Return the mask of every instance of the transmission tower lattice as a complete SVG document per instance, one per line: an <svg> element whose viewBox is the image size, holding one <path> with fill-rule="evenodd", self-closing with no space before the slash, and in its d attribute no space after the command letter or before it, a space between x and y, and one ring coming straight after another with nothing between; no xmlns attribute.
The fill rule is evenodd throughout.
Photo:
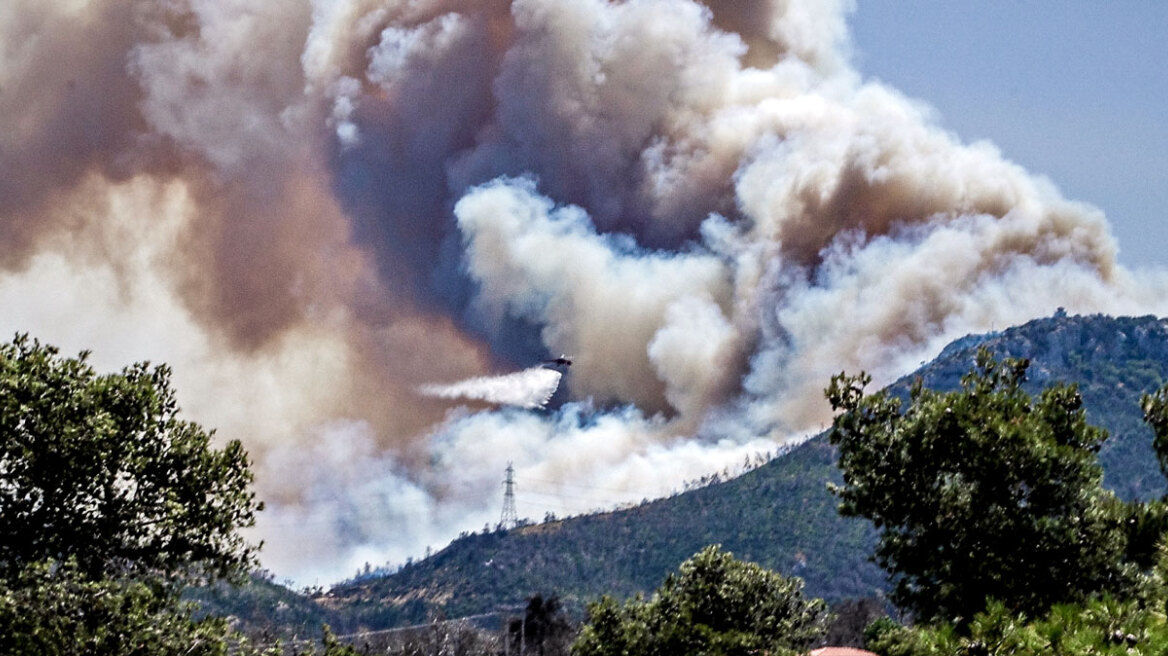
<svg viewBox="0 0 1168 656"><path fill-rule="evenodd" d="M510 461L505 471L503 506L500 521L500 527L505 530L513 528L517 525L518 521L517 511L515 505L514 490L515 486L513 465Z"/></svg>

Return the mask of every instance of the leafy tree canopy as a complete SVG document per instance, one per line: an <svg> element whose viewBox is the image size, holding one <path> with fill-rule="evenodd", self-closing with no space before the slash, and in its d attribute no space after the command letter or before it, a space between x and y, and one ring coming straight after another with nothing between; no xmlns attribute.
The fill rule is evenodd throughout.
<svg viewBox="0 0 1168 656"><path fill-rule="evenodd" d="M247 457L238 440L218 450L211 446L211 433L180 418L168 367L135 364L114 375L98 375L87 363L87 352L74 359L59 356L57 349L20 335L0 348L0 653L123 656L281 656L286 654L356 656L356 650L342 643L325 626L323 643L264 641L257 645L231 629L225 618L192 618L192 605L180 599L183 584L207 578L240 578L255 563L255 551L237 532L252 523L262 506L254 500Z"/></svg>
<svg viewBox="0 0 1168 656"><path fill-rule="evenodd" d="M680 654L706 655L787 654L801 653L823 633L827 617L826 605L820 600L804 599L801 580L786 577L755 564L739 561L715 545L701 551L681 565L679 575L669 575L650 600L634 599L622 605L607 596L589 608L588 620L572 650L578 656L662 656Z"/></svg>
<svg viewBox="0 0 1168 656"><path fill-rule="evenodd" d="M1054 654L1065 656L1130 656L1134 654L1168 654L1168 619L1164 613L1168 592L1168 554L1161 548L1155 568L1141 576L1140 584L1124 597L1103 596L1076 603L1055 604L1047 613L1035 617L1009 610L1002 602L992 601L962 630L948 622L927 626L903 627L886 618L873 624L868 629L866 647L883 656L1044 656Z"/></svg>
<svg viewBox="0 0 1168 656"><path fill-rule="evenodd" d="M1168 478L1168 385L1164 385L1154 393L1144 395L1141 399L1141 407L1144 412L1144 420L1152 427L1154 434L1153 444L1161 472Z"/></svg>
<svg viewBox="0 0 1168 656"><path fill-rule="evenodd" d="M522 618L511 619L508 627L509 641L515 653L526 653L539 656L567 654L575 629L565 615L563 607L558 597L554 595L545 598L543 594L536 594L529 599Z"/></svg>
<svg viewBox="0 0 1168 656"><path fill-rule="evenodd" d="M261 505L255 501L246 454L237 440L218 450L210 447L210 434L196 424L180 419L168 367L135 364L114 375L98 375L87 362L87 352L76 358L60 357L57 349L20 335L0 347L0 574L12 581L31 563L71 562L79 574L94 579L138 573L173 579L193 572L217 577L241 573L254 563L254 551L236 531L252 524Z"/></svg>
<svg viewBox="0 0 1168 656"><path fill-rule="evenodd" d="M1087 424L1076 387L1054 384L1034 400L1021 389L1028 363L1024 360L996 361L983 349L958 392L940 393L913 386L907 408L885 392L865 394L869 376L835 376L826 394L837 414L829 439L837 446L844 484L832 488L841 500L841 514L870 518L881 532L875 560L895 578L894 601L925 619L956 619L960 624L984 608L987 599L999 599L1010 612L1039 613L1057 602L1076 600L1095 592L1121 589L1130 584L1136 565L1128 553L1151 553L1149 546L1129 539L1127 519L1139 516L1142 540L1154 540L1161 532L1163 513L1137 505L1124 505L1101 486L1102 474L1096 455L1108 433Z"/></svg>
<svg viewBox="0 0 1168 656"><path fill-rule="evenodd" d="M193 620L188 603L180 602L177 589L158 588L156 579L113 578L91 579L68 562L55 564L38 563L26 566L14 580L0 580L0 654L33 654L45 656L358 656L361 652L339 640L325 624L322 643L299 640L282 641L265 639L253 641L233 631L226 619L217 617Z"/></svg>
<svg viewBox="0 0 1168 656"><path fill-rule="evenodd" d="M161 591L147 581L137 581L89 578L68 564L50 566L42 563L27 566L12 580L0 580L0 654L56 654L149 655L188 654L192 656L226 656L226 621L215 618L194 622L188 613L179 612L174 591Z"/></svg>

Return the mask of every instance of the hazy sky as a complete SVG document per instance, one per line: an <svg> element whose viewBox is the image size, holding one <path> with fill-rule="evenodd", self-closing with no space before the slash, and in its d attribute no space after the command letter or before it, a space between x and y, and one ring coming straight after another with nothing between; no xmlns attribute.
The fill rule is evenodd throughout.
<svg viewBox="0 0 1168 656"><path fill-rule="evenodd" d="M860 0L851 20L857 67L864 76L877 78L937 108L941 124L966 140L989 139L999 146L1006 157L1052 179L1068 197L1093 203L1106 211L1121 246L1120 261L1132 266L1168 266L1168 96L1168 3L1157 0L1089 1L986 0L979 2L923 0Z"/></svg>
<svg viewBox="0 0 1168 656"><path fill-rule="evenodd" d="M602 504L655 496L818 430L831 418L822 388L840 370L869 372L877 385L894 380L960 337L1054 313L1168 314L1166 154L1164 45L1168 2L1092 4L863 0L853 18L844 15L850 0L248 0L0 1L0 43L20 46L0 59L0 334L26 331L71 353L90 348L100 371L142 359L172 365L185 417L243 441L255 465L265 566L300 581L327 583L370 563L399 562L499 518L502 472L513 463L524 516L571 509L521 497L525 490L579 499L581 489L620 491ZM575 356L558 404L545 413L448 397L516 382L513 373L560 352ZM1066 199L1094 202L1113 221L1126 264L1159 266L1136 271L1116 264L1109 226L1097 210Z"/></svg>

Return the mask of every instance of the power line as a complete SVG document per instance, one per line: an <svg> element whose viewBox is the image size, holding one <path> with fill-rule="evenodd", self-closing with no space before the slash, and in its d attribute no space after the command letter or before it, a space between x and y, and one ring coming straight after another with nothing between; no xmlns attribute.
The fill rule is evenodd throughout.
<svg viewBox="0 0 1168 656"><path fill-rule="evenodd" d="M622 500L606 499L595 497L574 495L549 492L541 492L528 490L522 494L526 497L535 496L565 500L582 501L588 503L604 506L609 505L618 505L630 501Z"/></svg>
<svg viewBox="0 0 1168 656"><path fill-rule="evenodd" d="M414 631L432 627L436 625L443 625L457 623L464 623L474 620L490 617L494 617L506 614L508 611L502 610L468 616L443 620L436 620L428 623L405 626L379 630L366 631L349 634L337 635L337 639L350 639L408 631Z"/></svg>
<svg viewBox="0 0 1168 656"><path fill-rule="evenodd" d="M571 487L592 490L596 490L621 494L629 493L630 489L619 489L589 485L577 483L572 483L557 481L551 481L543 479L533 479L527 478L526 481L546 484L559 487Z"/></svg>

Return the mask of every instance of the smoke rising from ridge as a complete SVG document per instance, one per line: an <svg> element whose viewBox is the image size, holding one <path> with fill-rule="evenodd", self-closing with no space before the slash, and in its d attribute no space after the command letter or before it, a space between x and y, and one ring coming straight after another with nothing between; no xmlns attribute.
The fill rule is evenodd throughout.
<svg viewBox="0 0 1168 656"><path fill-rule="evenodd" d="M170 362L187 415L247 444L268 509L257 528L268 567L303 582L330 582L366 562L398 561L497 519L500 472L513 459L519 479L626 492L597 506L655 495L820 428L829 416L820 392L834 371L866 369L883 382L903 374L954 337L1053 312L1163 313L1168 275L1121 268L1105 216L1012 163L988 143L964 144L937 126L929 108L851 70L844 0L470 0L86 1L59 3L13 0L0 17L0 329L29 331L68 350L90 349L106 369L141 359ZM489 372L516 369L561 351L577 357L561 407L550 413L462 408L450 395L499 401ZM540 369L514 374L537 382L554 391L558 373ZM520 498L520 512L536 518L551 508Z"/></svg>

